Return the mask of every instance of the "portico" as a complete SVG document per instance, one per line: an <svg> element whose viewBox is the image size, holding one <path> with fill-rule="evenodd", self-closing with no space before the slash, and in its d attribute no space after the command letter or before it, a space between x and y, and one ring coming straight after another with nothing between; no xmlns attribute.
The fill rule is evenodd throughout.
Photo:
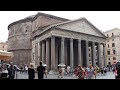
<svg viewBox="0 0 120 90"><path fill-rule="evenodd" d="M69 66L74 69L76 66L80 65L84 67L88 67L91 63L93 67L97 65L101 67L102 66L106 66L106 56L105 43L106 37L98 30L90 24L85 18L74 21L70 21L62 24L49 27L46 29L42 31L38 30L39 34L37 36L35 32L34 35L32 44L34 47L35 43L40 43L38 44L37 44L39 48L38 47L39 54L38 52L39 61L42 61L47 64L47 69L50 70L57 70L58 68L58 64L62 63L66 65L66 66L70 65ZM101 52L103 53L104 59L101 58ZM89 55L89 51L91 52L91 56ZM101 47L103 47L103 50L101 50ZM79 24L81 26L78 26L78 22ZM33 57L33 61L37 62L35 61ZM91 48L91 51L88 49ZM91 59L89 58L90 56L91 58Z"/></svg>

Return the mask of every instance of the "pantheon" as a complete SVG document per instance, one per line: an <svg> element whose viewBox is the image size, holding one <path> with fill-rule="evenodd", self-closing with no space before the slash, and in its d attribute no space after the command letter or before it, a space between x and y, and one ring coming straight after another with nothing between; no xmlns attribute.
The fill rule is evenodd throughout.
<svg viewBox="0 0 120 90"><path fill-rule="evenodd" d="M39 12L35 15L30 16L12 23L8 26L9 33L8 42L8 51L14 52L14 56L12 60L17 65L34 63L36 67L39 63L41 61L46 64L47 64L47 69L50 70L57 70L58 68L58 64L62 63L66 65L66 66L70 66L71 68L75 68L76 66L81 65L84 67L88 66L91 64L94 66L98 65L99 66L106 66L106 47L105 49L106 36L88 20L86 18L82 17L78 19L74 20L70 20L63 18Z"/></svg>

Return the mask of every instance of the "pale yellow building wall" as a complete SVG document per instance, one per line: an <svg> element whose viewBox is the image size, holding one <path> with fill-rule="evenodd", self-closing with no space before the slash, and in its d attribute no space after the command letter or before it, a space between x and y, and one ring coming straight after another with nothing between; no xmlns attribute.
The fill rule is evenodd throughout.
<svg viewBox="0 0 120 90"><path fill-rule="evenodd" d="M7 51L7 43L5 42L0 42L0 50Z"/></svg>
<svg viewBox="0 0 120 90"><path fill-rule="evenodd" d="M113 62L120 61L120 29L116 28L111 30L110 30L104 33L106 36L106 38L108 33L109 36L106 41L106 55L107 53L107 51L110 50L110 55L107 55L107 63L108 65L108 62L112 62L110 63L113 64ZM113 49L117 50L116 51L116 54L113 54ZM115 47L112 47L112 43L115 43ZM113 57L116 57L116 60L113 60ZM112 32L114 35L115 36L112 36ZM109 43L109 48L108 46ZM113 40L114 38L114 42ZM110 61L109 59L110 57Z"/></svg>

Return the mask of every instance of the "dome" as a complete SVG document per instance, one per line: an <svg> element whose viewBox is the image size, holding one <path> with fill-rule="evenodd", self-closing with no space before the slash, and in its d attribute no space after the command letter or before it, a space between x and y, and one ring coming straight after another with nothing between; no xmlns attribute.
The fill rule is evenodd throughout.
<svg viewBox="0 0 120 90"><path fill-rule="evenodd" d="M37 15L31 15L25 18L23 19L32 18L33 18Z"/></svg>

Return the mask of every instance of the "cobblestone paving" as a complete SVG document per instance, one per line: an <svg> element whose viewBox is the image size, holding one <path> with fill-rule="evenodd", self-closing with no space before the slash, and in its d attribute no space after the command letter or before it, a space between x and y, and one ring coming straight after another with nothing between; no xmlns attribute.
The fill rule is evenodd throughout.
<svg viewBox="0 0 120 90"><path fill-rule="evenodd" d="M97 75L97 78L95 79L115 79L115 74L114 74L111 72L106 72L108 73L104 76L105 75L100 76L102 75ZM18 71L17 75L17 79L28 79L28 75L24 73L22 74L21 75ZM77 79L78 78L74 75L72 76L64 76L63 78L60 79ZM61 78L58 78L58 75L48 75L48 78L46 79L59 79ZM37 79L37 73L35 76L35 79ZM47 78L43 78L45 79Z"/></svg>

